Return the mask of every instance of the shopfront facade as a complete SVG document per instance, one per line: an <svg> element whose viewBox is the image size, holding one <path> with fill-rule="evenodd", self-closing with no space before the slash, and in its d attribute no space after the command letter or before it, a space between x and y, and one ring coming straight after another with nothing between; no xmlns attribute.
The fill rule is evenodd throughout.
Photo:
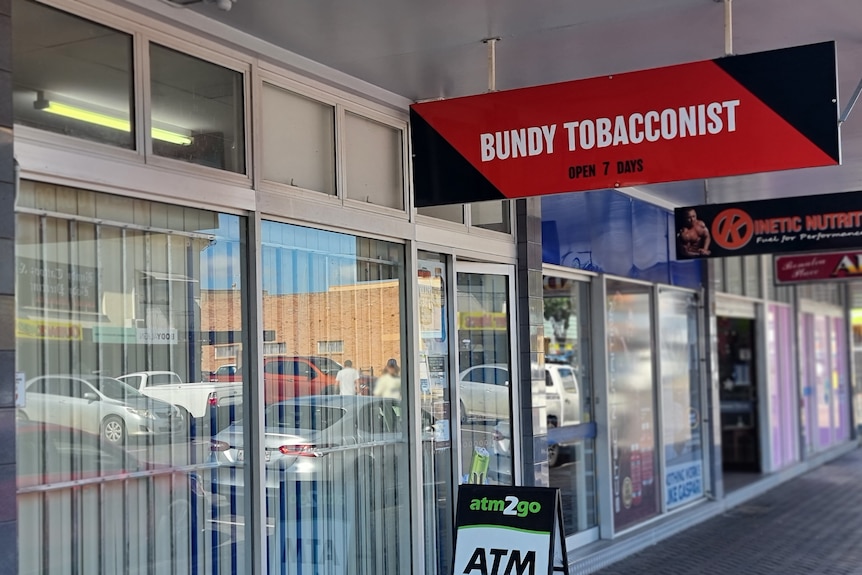
<svg viewBox="0 0 862 575"><path fill-rule="evenodd" d="M627 553L640 548L656 533L669 533L742 502L852 446L847 417L851 414L847 381L846 325L841 284L810 286L775 286L770 255L720 259L708 262L676 262L672 255L676 233L670 211L631 195L609 190L543 198L543 237L546 367L572 369L580 387L582 416L578 424L556 426L549 408L549 446L560 440L559 456L550 469L551 484L586 507L586 515L577 505L563 509L573 517L598 517L597 523L566 523L575 572L589 572L614 560L614 546L596 552L588 543L593 538L616 540ZM821 395L816 405L809 381L817 381ZM800 327L806 321L821 328L808 331ZM801 349L821 349L819 355L800 353ZM806 358L820 361L815 369ZM582 429L591 420L597 427Z"/></svg>
<svg viewBox="0 0 862 575"><path fill-rule="evenodd" d="M467 482L510 484L525 482L520 441L521 378L517 328L515 213L508 202L489 202L418 214L411 208L406 103L394 95L364 97L152 20L123 8L64 2L49 5L15 0L12 95L20 176L15 207L15 318L18 389L16 408L18 569L20 573L144 573L155 569L178 573L294 573L300 568L332 573L446 572L451 558L456 485Z"/></svg>
<svg viewBox="0 0 862 575"><path fill-rule="evenodd" d="M671 212L612 190L545 198L543 202L543 248L545 263L545 366L550 374L559 369L572 370L580 387L580 418L549 431L549 444L559 439L558 451L568 454L551 468L551 486L561 488L564 503L568 494L580 505L563 511L597 520L583 523L597 538L613 539L702 500L711 492L708 458L705 372L700 358L704 357L700 264L672 262L669 239L674 237ZM578 523L577 536L570 538L573 546L585 541ZM548 407L549 427L557 427L556 415Z"/></svg>
<svg viewBox="0 0 862 575"><path fill-rule="evenodd" d="M740 454L753 447L758 474L787 469L811 453L843 446L851 433L841 303L791 291L774 295L765 259L741 264L741 280L731 279L736 263L675 262L673 212L614 190L414 209L407 99L274 51L263 55L101 0L13 0L11 111L14 121L18 177L0 170L0 182L17 199L5 211L15 228L9 306L17 397L9 400L9 437L16 437L16 456L1 468L16 481L17 516L0 523L18 534L18 573L33 573L449 573L458 484L546 485L561 489L565 532L576 570L590 570L591 543L615 539L653 541L643 529L692 514L723 494L722 459L735 440ZM755 391L747 422L736 397L721 398L736 410L725 419L719 388L729 392ZM802 344L823 350L814 363L801 366L791 359ZM810 324L815 341L801 342L794 327ZM0 127L0 154L12 136ZM810 395L802 421L795 406Z"/></svg>

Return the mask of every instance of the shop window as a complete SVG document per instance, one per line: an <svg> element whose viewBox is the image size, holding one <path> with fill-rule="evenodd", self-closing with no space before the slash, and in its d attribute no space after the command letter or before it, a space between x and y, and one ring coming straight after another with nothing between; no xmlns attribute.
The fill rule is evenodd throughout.
<svg viewBox="0 0 862 575"><path fill-rule="evenodd" d="M281 354L286 353L286 344L283 342L277 342L275 343L264 343L264 354Z"/></svg>
<svg viewBox="0 0 862 575"><path fill-rule="evenodd" d="M420 215L462 224L464 223L464 204L453 204L455 205L434 206L417 208L417 213Z"/></svg>
<svg viewBox="0 0 862 575"><path fill-rule="evenodd" d="M745 285L743 279L743 256L732 257L724 258L724 289L726 293L738 295L744 295L745 289Z"/></svg>
<svg viewBox="0 0 862 575"><path fill-rule="evenodd" d="M661 381L662 431L665 467L663 471L664 494L666 509L670 510L703 497L705 493L705 478L703 456L703 409L700 390L700 367L698 337L698 311L696 297L691 293L661 289L659 295L659 354Z"/></svg>
<svg viewBox="0 0 862 575"><path fill-rule="evenodd" d="M339 340L340 341L322 341L317 343L318 353L324 354L328 354L335 353L339 354L344 352L344 342Z"/></svg>
<svg viewBox="0 0 862 575"><path fill-rule="evenodd" d="M544 326L545 388L548 422L548 461L550 468L550 486L561 489L565 530L569 535L598 526L595 455L596 429L592 409L591 345L589 283L556 276L544 276L543 281L543 314Z"/></svg>
<svg viewBox="0 0 862 575"><path fill-rule="evenodd" d="M262 137L263 175L264 179L330 195L336 194L335 180L334 107L267 84L264 82L262 96L263 108Z"/></svg>
<svg viewBox="0 0 862 575"><path fill-rule="evenodd" d="M237 343L233 345L215 346L214 349L214 357L217 359L230 359L236 357L239 353L240 347Z"/></svg>
<svg viewBox="0 0 862 575"><path fill-rule="evenodd" d="M451 436L453 411L451 401L453 395L449 363L450 355L450 330L448 316L449 310L447 288L450 271L446 255L419 251L417 270L419 349L418 355L420 378L419 387L421 395L422 438L421 451L423 463L422 489L424 509L424 523L427 548L438 549L437 553L425 553L425 574L451 574L452 544L454 540L452 520L454 513L453 505L452 440Z"/></svg>
<svg viewBox="0 0 862 575"><path fill-rule="evenodd" d="M159 156L238 173L245 173L245 144L243 74L156 44L150 44L151 112L153 154Z"/></svg>
<svg viewBox="0 0 862 575"><path fill-rule="evenodd" d="M224 364L216 350L230 348L236 354L233 373L240 371L245 358L241 343L243 328L244 219L238 216L124 198L83 190L22 181L16 218L16 371L25 374L25 392L17 411L18 461L28 463L18 468L19 568L23 574L190 572L233 573L230 562L247 539L243 525L244 468L230 465L243 454L228 430L243 418L244 383L217 370ZM33 207L52 206L49 216Z"/></svg>
<svg viewBox="0 0 862 575"><path fill-rule="evenodd" d="M345 116L346 164L346 192L347 198L372 205L383 206L400 210L404 210L402 151L403 153L402 131L398 129L348 112Z"/></svg>
<svg viewBox="0 0 862 575"><path fill-rule="evenodd" d="M745 293L748 297L757 298L761 297L760 256L745 256L743 260L745 283Z"/></svg>
<svg viewBox="0 0 862 575"><path fill-rule="evenodd" d="M724 259L714 259L707 262L712 273L712 284L716 292L725 292L726 290L724 284Z"/></svg>
<svg viewBox="0 0 862 575"><path fill-rule="evenodd" d="M487 229L500 232L511 233L510 202L507 200L494 200L496 201L479 202L470 204L471 218L471 225L475 227Z"/></svg>
<svg viewBox="0 0 862 575"><path fill-rule="evenodd" d="M407 386L401 374L403 338L404 245L264 220L262 227L263 328L285 343L291 355L264 357L263 393L268 413L279 421L280 433L264 439L268 443L292 435L292 443L273 453L267 467L267 523L273 527L266 558L269 573L283 573L285 557L295 558L298 534L313 541L337 541L337 548L325 548L301 561L311 571L393 575L410 572L410 529L408 465L407 403L401 403ZM341 348L343 364L318 354Z"/></svg>
<svg viewBox="0 0 862 575"><path fill-rule="evenodd" d="M661 491L656 448L656 428L653 341L653 317L651 311L651 286L606 279L606 309L609 428L612 456L613 527L617 532L642 522L659 514Z"/></svg>
<svg viewBox="0 0 862 575"><path fill-rule="evenodd" d="M29 0L14 0L13 38L13 95L14 121L19 124L130 150L135 147L135 130L133 100L132 36Z"/></svg>
<svg viewBox="0 0 862 575"><path fill-rule="evenodd" d="M512 393L515 388L512 370L509 323L510 303L509 276L498 273L478 273L457 271L455 301L457 316L458 374L457 394L453 400L460 423L460 476L462 483L510 485L514 483L514 461L512 445L517 429L512 427Z"/></svg>

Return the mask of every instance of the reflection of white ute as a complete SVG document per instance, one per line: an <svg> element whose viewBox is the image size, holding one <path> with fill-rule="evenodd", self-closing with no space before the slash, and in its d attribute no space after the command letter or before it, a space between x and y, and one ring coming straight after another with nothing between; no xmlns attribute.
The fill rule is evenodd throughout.
<svg viewBox="0 0 862 575"><path fill-rule="evenodd" d="M546 399L549 424L556 426L574 425L581 422L581 413L579 387L573 367L563 364L545 364L546 378Z"/></svg>
<svg viewBox="0 0 862 575"><path fill-rule="evenodd" d="M178 374L168 371L142 371L121 376L117 378L149 397L158 399L182 408L187 414L194 418L207 418L211 409L241 404L242 400L242 382L215 382L187 383L182 381Z"/></svg>
<svg viewBox="0 0 862 575"><path fill-rule="evenodd" d="M548 423L549 428L560 426L576 425L581 422L581 412L579 388L578 382L572 367L565 364L549 364L545 363L546 379L546 396ZM559 445L549 442L548 449L548 464L553 467L559 464Z"/></svg>

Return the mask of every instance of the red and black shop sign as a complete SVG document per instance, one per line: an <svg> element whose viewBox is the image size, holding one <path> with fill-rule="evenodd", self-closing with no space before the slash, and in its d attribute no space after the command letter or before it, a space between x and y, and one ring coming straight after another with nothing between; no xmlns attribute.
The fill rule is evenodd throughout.
<svg viewBox="0 0 862 575"><path fill-rule="evenodd" d="M568 82L416 104L410 107L415 201L417 207L521 197L840 164L835 46L834 41L804 46Z"/></svg>
<svg viewBox="0 0 862 575"><path fill-rule="evenodd" d="M685 259L763 254L862 248L862 192L844 193L725 204L714 204L679 208L675 210L677 259Z"/></svg>
<svg viewBox="0 0 862 575"><path fill-rule="evenodd" d="M776 256L775 263L774 283L778 285L796 283L862 279L862 251L854 250L826 253L804 254Z"/></svg>

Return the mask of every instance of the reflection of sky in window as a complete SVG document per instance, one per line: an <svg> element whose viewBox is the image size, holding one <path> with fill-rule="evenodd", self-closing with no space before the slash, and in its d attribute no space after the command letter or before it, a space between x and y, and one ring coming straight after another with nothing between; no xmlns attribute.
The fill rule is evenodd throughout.
<svg viewBox="0 0 862 575"><path fill-rule="evenodd" d="M263 289L270 294L301 293L326 291L332 286L353 284L357 282L357 242L355 237L345 234L273 222L263 221L262 226L262 255ZM239 288L241 284L240 237L240 217L220 213L219 218L219 229L205 231L215 236L215 241L201 252L201 288L211 290Z"/></svg>
<svg viewBox="0 0 862 575"><path fill-rule="evenodd" d="M215 290L237 289L241 288L241 262L240 257L241 217L228 214L218 214L219 228L199 231L215 236L212 242L200 252L200 279L202 289Z"/></svg>
<svg viewBox="0 0 862 575"><path fill-rule="evenodd" d="M270 294L325 292L332 286L356 284L356 238L350 235L272 222L263 222L262 229L263 289Z"/></svg>

